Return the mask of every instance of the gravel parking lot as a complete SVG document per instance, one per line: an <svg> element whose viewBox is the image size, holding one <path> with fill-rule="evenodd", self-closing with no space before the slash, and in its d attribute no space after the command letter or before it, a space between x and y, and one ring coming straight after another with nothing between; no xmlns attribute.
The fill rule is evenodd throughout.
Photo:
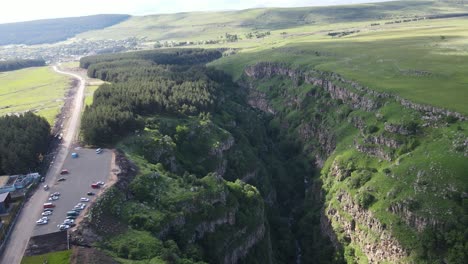
<svg viewBox="0 0 468 264"><path fill-rule="evenodd" d="M66 217L66 212L72 210L75 205L80 202L81 197L90 198L90 202L85 203L89 207L96 196L88 196L87 193L91 191L97 194L102 190L98 189L92 189L90 184L100 181L107 182L111 174L111 168L112 151L105 148L101 154L96 154L95 149L89 149L80 148L71 151L78 153L79 158L72 158L70 152L65 161L63 168L68 170L70 174L64 175L59 175L57 179L64 177L66 181L56 182L50 186L50 189L46 191L49 195L55 192L60 192L60 200L52 201L56 206L53 211L53 214L49 216L48 224L42 225L37 225L35 221L42 217L39 215L31 217L31 225L35 225L34 236L46 234L58 231L57 225L62 224ZM83 218L83 211L79 216ZM46 192L43 190L37 190L39 191ZM50 201L44 201L45 203Z"/></svg>

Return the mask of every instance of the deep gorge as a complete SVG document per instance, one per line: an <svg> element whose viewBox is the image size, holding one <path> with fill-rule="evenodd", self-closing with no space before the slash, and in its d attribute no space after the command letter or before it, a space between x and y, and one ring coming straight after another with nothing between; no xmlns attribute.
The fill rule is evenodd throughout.
<svg viewBox="0 0 468 264"><path fill-rule="evenodd" d="M97 77L112 83L99 88L94 97L94 104L84 112L84 135L92 144L116 144L121 151L123 172L119 176L119 183L93 208L91 220L74 236L77 243L87 245L94 244L118 258L134 260L162 260L172 263L190 263L201 261L212 263L369 263L388 262L393 263L435 261L443 259L460 260L460 251L455 249L463 242L463 235L444 240L444 244L430 244L434 234L446 232L448 226L460 235L464 222L444 223L442 211L448 208L457 214L463 215L463 190L446 185L452 191L435 213L428 211L424 199L438 197L431 193L433 181L428 181L429 173L416 162L420 157L436 151L437 144L448 142L454 146L445 154L461 164L467 154L467 148L459 145L466 137L464 117L460 114L409 103L403 99L375 92L332 73L304 72L281 64L261 63L246 67L243 76L235 83L224 73L197 65L219 57L218 53L200 50L164 51L85 58L82 62L91 77ZM434 177L451 170L434 161ZM99 136L109 124L112 128L109 138ZM110 227L107 231L100 230L103 223ZM120 115L108 115L116 110ZM298 247L302 258L298 262ZM454 172L452 182L459 176Z"/></svg>

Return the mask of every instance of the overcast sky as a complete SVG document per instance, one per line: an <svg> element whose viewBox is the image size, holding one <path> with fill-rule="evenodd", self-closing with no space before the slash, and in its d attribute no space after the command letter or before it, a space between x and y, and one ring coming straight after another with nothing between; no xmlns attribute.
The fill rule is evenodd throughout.
<svg viewBox="0 0 468 264"><path fill-rule="evenodd" d="M0 23L25 21L48 18L79 16L98 14L107 14L111 13L118 14L142 15L164 13L171 13L193 11L224 10L244 9L258 7L278 7L311 6L345 4L368 2L381 2L384 0L276 0L2 0L0 11Z"/></svg>

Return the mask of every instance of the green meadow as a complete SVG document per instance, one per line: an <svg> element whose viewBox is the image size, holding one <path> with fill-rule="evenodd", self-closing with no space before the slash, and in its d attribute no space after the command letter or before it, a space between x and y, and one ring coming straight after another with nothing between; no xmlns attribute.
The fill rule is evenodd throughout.
<svg viewBox="0 0 468 264"><path fill-rule="evenodd" d="M72 252L71 250L67 250L65 251L61 251L40 255L25 257L22 259L21 264L39 264L43 263L54 264L69 264ZM48 261L46 262L43 261Z"/></svg>
<svg viewBox="0 0 468 264"><path fill-rule="evenodd" d="M468 111L467 97L468 91L468 30L468 18L458 18L456 19L424 20L394 25L381 25L376 27L355 25L347 30L358 30L360 32L343 37L332 37L327 34L332 30L316 31L310 34L298 35L291 33L284 34L280 38L275 31L272 37L264 40L263 45L242 50L236 55L223 58L211 64L232 74L236 78L240 78L246 65L252 65L259 62L280 62L292 68L311 69L339 73L347 79L356 81L361 84L375 90L398 95L414 102L431 105L456 111L466 115Z"/></svg>
<svg viewBox="0 0 468 264"><path fill-rule="evenodd" d="M56 116L59 112L64 103L65 92L69 86L69 78L65 76L56 73L49 67L39 67L35 68L29 68L10 72L0 73L0 115L12 114L17 113L22 113L28 111L32 111L46 118L50 124L53 124Z"/></svg>

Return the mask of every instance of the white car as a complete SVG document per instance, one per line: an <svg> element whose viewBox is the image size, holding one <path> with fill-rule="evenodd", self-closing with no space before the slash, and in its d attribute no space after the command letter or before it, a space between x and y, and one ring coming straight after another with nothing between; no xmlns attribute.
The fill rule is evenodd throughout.
<svg viewBox="0 0 468 264"><path fill-rule="evenodd" d="M44 220L48 221L48 217L47 216L43 216L40 220Z"/></svg>
<svg viewBox="0 0 468 264"><path fill-rule="evenodd" d="M36 224L39 225L44 225L48 223L48 221L36 221Z"/></svg>
<svg viewBox="0 0 468 264"><path fill-rule="evenodd" d="M65 230L70 228L70 226L65 224L61 224L56 226L61 230Z"/></svg>
<svg viewBox="0 0 468 264"><path fill-rule="evenodd" d="M43 216L48 216L52 214L52 212L50 211L46 211L41 214Z"/></svg>
<svg viewBox="0 0 468 264"><path fill-rule="evenodd" d="M74 220L72 219L65 219L64 222L64 224L69 224L74 223Z"/></svg>
<svg viewBox="0 0 468 264"><path fill-rule="evenodd" d="M106 184L102 181L98 181L97 184L102 186L102 185Z"/></svg>
<svg viewBox="0 0 468 264"><path fill-rule="evenodd" d="M48 223L48 219L46 217L45 219L43 218L40 219L35 222L38 224L47 224Z"/></svg>
<svg viewBox="0 0 468 264"><path fill-rule="evenodd" d="M85 198L83 197L79 200L82 202L88 202L91 200L89 198Z"/></svg>

